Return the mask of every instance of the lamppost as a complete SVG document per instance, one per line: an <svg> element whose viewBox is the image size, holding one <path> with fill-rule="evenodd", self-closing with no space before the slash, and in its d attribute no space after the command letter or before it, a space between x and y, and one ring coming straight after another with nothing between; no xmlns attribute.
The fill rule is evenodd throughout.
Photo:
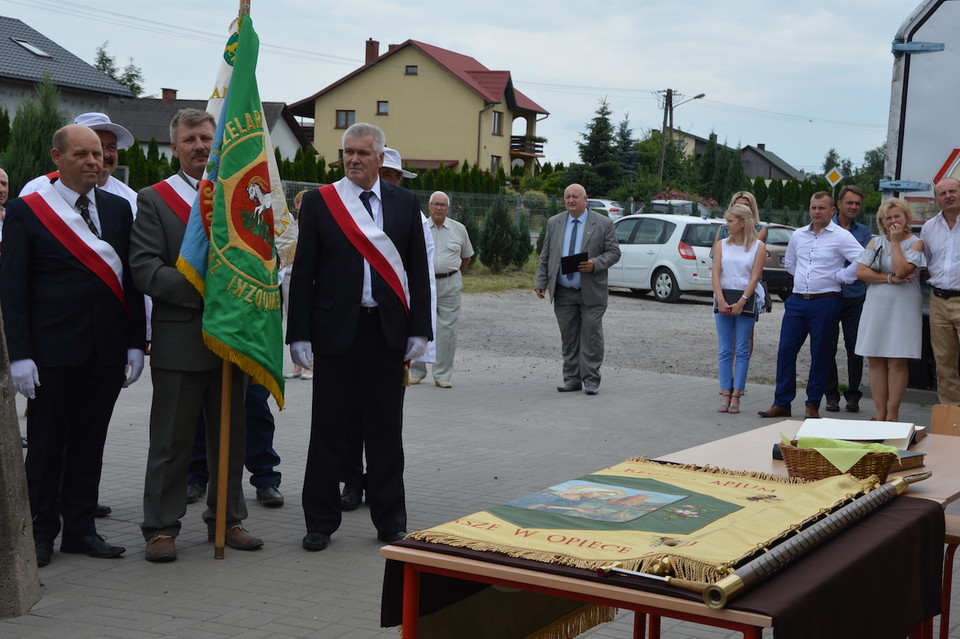
<svg viewBox="0 0 960 639"><path fill-rule="evenodd" d="M664 105L664 117L661 134L661 144L658 173L658 177L662 182L664 168L666 144L667 140L666 135L669 121L669 128L671 132L671 140L673 129L673 111L675 108L693 100L704 98L706 94L702 93L674 104L674 91L670 89L665 90Z"/></svg>

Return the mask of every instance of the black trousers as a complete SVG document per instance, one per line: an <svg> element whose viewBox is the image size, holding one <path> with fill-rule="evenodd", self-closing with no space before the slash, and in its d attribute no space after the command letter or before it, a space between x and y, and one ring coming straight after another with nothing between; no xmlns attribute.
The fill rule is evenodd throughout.
<svg viewBox="0 0 960 639"><path fill-rule="evenodd" d="M368 479L367 496L373 522L379 533L387 535L406 530L406 514L403 478L404 458L402 442L403 374L403 352L390 349L385 343L377 312L361 314L354 342L346 354L333 357L315 356L311 431L302 498L307 531L331 534L338 529L341 519L339 482L342 475L344 445L350 433L360 429L366 454Z"/></svg>
<svg viewBox="0 0 960 639"><path fill-rule="evenodd" d="M35 540L52 542L60 532L62 519L63 538L72 540L96 534L93 513L97 503L104 446L109 422L124 379L124 365L104 366L93 358L81 366L67 367L38 367L40 383L34 399L28 401L27 434L30 443L25 464Z"/></svg>

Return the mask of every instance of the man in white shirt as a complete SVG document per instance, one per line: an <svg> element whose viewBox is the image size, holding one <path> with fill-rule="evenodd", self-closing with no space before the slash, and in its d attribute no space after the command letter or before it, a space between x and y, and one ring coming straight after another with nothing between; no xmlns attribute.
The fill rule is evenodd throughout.
<svg viewBox="0 0 960 639"><path fill-rule="evenodd" d="M785 257L785 268L794 278L793 293L785 302L778 353L775 399L769 410L757 412L762 417L788 417L792 415L791 404L796 395L796 358L808 335L812 359L807 382L805 418L819 418L819 405L826 387L835 353L841 304L841 284L855 280L857 260L864 248L851 234L832 221L834 210L832 195L817 191L811 198L809 210L811 223L795 231L788 245ZM851 262L845 269L844 262Z"/></svg>
<svg viewBox="0 0 960 639"><path fill-rule="evenodd" d="M939 402L960 407L960 374L957 369L960 356L960 341L958 337L960 329L960 227L956 224L960 213L960 180L951 177L942 179L935 187L934 191L937 203L941 209L938 214L923 225L921 235L927 260L928 283L932 288L932 294L929 299L930 338L935 359Z"/></svg>

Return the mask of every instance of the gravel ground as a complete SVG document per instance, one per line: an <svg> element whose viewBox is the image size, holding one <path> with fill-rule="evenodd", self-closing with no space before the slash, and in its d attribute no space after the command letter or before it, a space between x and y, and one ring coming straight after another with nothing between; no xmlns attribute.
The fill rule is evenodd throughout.
<svg viewBox="0 0 960 639"><path fill-rule="evenodd" d="M716 378L717 342L710 297L684 294L677 304L657 302L651 295L637 296L625 290L613 289L604 321L605 347L605 364L618 367L704 378ZM457 346L464 348L498 352L510 356L531 356L560 359L559 333L550 303L535 296L531 286L530 291L511 291L502 293L464 295ZM776 358L783 304L775 298L772 313L762 315L754 333L755 344L748 379L752 383L775 384ZM809 349L805 346L798 361L798 377L805 380L809 362Z"/></svg>

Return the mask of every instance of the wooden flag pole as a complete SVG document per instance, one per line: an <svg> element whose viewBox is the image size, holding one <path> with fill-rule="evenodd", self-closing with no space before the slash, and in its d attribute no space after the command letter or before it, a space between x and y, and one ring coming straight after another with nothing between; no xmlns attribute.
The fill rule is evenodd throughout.
<svg viewBox="0 0 960 639"><path fill-rule="evenodd" d="M224 359L222 365L222 374L218 463L217 475L218 479L216 497L217 501L215 525L215 559L224 559L224 554L226 523L226 514L229 462L232 391L232 365Z"/></svg>

